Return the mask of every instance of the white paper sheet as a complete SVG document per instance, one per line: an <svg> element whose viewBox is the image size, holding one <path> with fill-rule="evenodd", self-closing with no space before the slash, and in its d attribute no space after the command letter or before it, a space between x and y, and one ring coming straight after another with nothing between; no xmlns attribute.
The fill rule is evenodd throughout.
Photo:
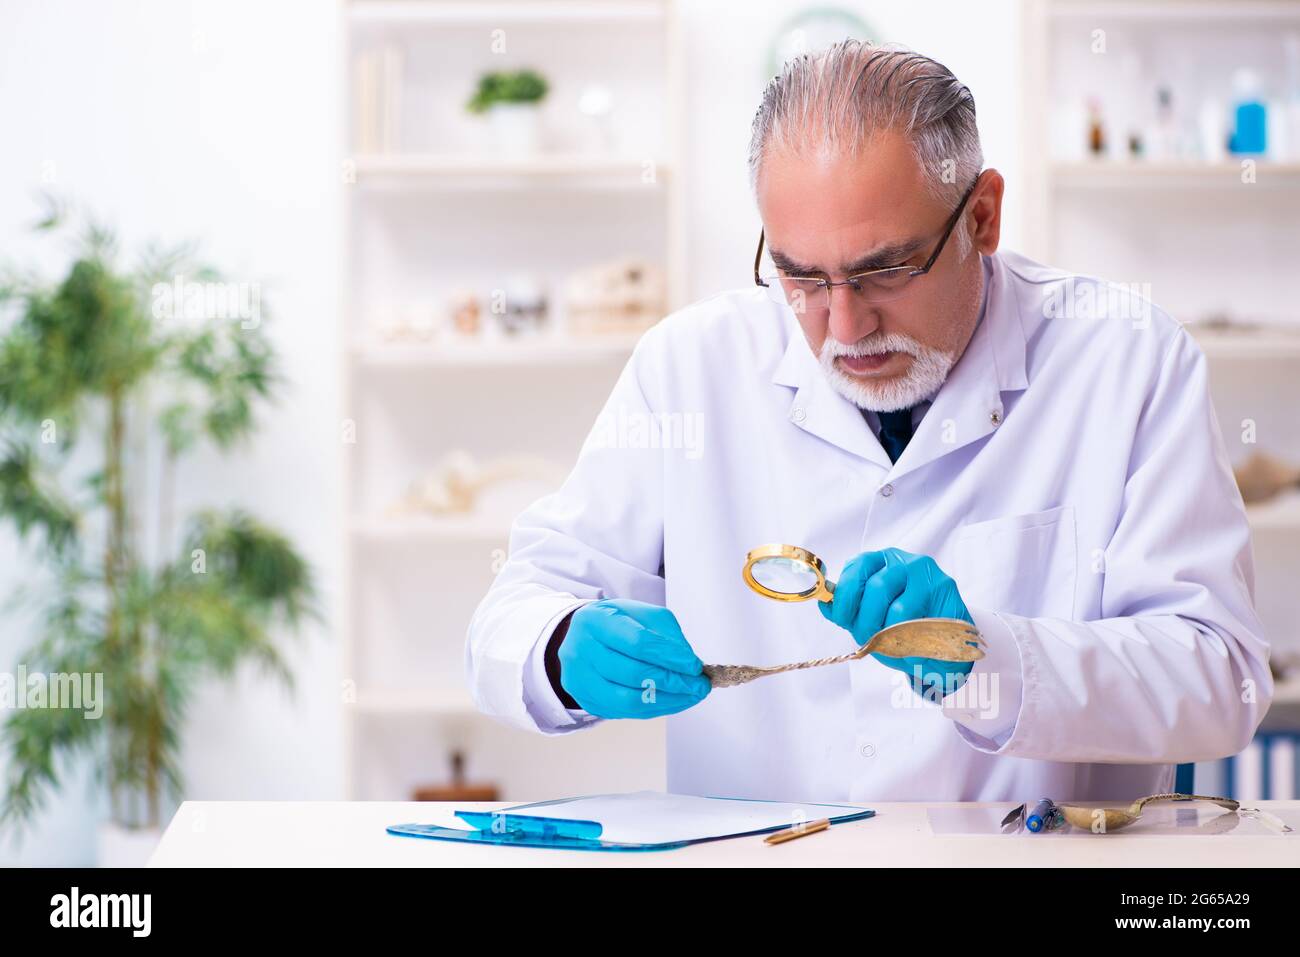
<svg viewBox="0 0 1300 957"><path fill-rule="evenodd" d="M836 818L859 813L867 808L845 805L785 803L713 798L643 791L628 793L589 796L560 802L536 804L502 810L505 814L600 822L602 826L601 841L631 844L658 844L726 836L777 827L788 827L827 818L834 822Z"/></svg>

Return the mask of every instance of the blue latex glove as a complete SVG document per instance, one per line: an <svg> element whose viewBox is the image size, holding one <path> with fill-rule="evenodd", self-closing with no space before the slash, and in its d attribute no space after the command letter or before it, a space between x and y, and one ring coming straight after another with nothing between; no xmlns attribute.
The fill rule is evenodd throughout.
<svg viewBox="0 0 1300 957"><path fill-rule="evenodd" d="M824 617L849 631L860 646L882 628L905 621L933 617L961 619L974 624L953 580L941 570L932 558L889 548L860 554L846 564L835 588L833 602L818 602ZM872 652L872 657L889 667L909 675L914 691L930 700L937 700L961 687L973 666L973 662L951 662L919 657L895 658Z"/></svg>
<svg viewBox="0 0 1300 957"><path fill-rule="evenodd" d="M585 605L572 615L568 630L557 652L561 667L560 684L587 713L604 718L655 718L682 711L705 699L712 685L702 672L703 665L686 640L673 613L665 608L634 600L608 599Z"/></svg>

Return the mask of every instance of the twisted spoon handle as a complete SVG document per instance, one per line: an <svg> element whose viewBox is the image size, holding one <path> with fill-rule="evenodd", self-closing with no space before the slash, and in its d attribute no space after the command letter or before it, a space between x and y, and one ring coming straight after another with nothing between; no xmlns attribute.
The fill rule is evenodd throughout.
<svg viewBox="0 0 1300 957"><path fill-rule="evenodd" d="M764 667L743 665L704 665L703 672L710 680L713 687L728 687L746 683L762 676L834 664L843 663L863 657L867 652L868 646L864 645L853 653L790 664Z"/></svg>
<svg viewBox="0 0 1300 957"><path fill-rule="evenodd" d="M866 643L853 652L848 654L777 666L725 665L704 665L703 672L714 688L735 686L769 675L853 661L874 652L896 657L918 656L951 661L975 661L983 657L984 641L971 623L954 619L918 619L896 624L878 632Z"/></svg>
<svg viewBox="0 0 1300 957"><path fill-rule="evenodd" d="M1162 793L1142 798L1135 802L1130 809L1130 813L1137 815L1145 805L1158 801L1175 800L1187 801L1196 800L1212 802L1228 810L1239 810L1239 803L1234 799L1223 797L1192 794Z"/></svg>

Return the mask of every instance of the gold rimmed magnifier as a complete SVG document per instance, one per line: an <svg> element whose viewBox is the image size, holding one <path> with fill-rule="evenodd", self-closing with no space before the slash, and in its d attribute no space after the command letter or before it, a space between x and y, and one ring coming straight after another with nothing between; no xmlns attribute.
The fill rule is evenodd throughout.
<svg viewBox="0 0 1300 957"><path fill-rule="evenodd" d="M787 602L796 602L815 599L829 603L833 598L835 584L827 578L825 566L820 558L806 549L786 544L766 544L747 552L743 573L744 579L751 589L771 599Z"/></svg>
<svg viewBox="0 0 1300 957"><path fill-rule="evenodd" d="M705 665L703 671L714 687L727 687L741 684L769 675L856 660L876 652L892 657L919 657L958 662L981 660L984 656L985 641L973 625L965 620L942 618L923 618L898 623L883 629L852 653L790 664L771 666L730 665ZM835 583L827 577L825 563L808 549L785 544L766 544L747 552L742 574L747 585L760 595L782 602L799 602L814 599L824 602L833 601Z"/></svg>

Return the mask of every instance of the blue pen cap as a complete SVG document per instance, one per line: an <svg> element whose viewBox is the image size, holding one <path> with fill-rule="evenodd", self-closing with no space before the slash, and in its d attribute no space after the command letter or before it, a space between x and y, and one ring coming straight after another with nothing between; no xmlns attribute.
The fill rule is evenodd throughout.
<svg viewBox="0 0 1300 957"><path fill-rule="evenodd" d="M1030 831L1036 833L1044 829L1056 811L1054 803L1049 799L1044 798L1038 802L1026 820L1026 828Z"/></svg>

